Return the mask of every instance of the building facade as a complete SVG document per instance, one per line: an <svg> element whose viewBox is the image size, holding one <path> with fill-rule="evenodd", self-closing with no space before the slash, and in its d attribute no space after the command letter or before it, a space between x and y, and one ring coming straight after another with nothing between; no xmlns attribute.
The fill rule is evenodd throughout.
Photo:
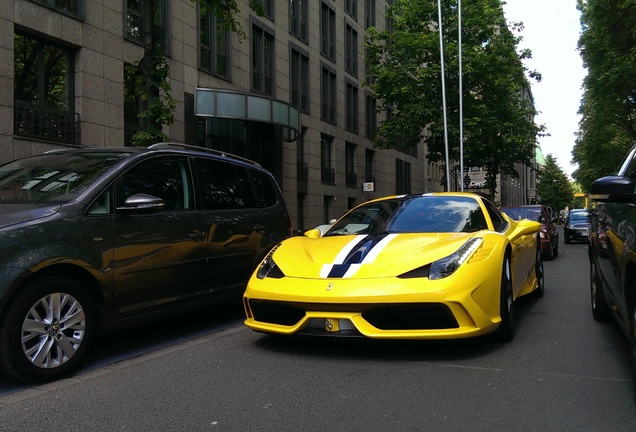
<svg viewBox="0 0 636 432"><path fill-rule="evenodd" d="M245 0L238 1L241 12L237 18L243 34L227 31L194 0L117 1L107 0L13 0L0 9L0 116L0 163L62 147L116 147L129 145L132 134L144 125L137 115L143 104L134 92L134 68L144 56L143 44L149 13L168 61L171 96L176 102L174 122L163 129L170 141L219 149L255 160L274 173L284 192L295 230L302 231L324 223L364 200L397 193L419 193L442 190L442 168L427 161L424 142L407 152L374 149L370 141L382 117L364 83L366 78L362 47L368 27L385 28L385 12L391 0L317 0L263 1L265 16L256 15Z"/></svg>

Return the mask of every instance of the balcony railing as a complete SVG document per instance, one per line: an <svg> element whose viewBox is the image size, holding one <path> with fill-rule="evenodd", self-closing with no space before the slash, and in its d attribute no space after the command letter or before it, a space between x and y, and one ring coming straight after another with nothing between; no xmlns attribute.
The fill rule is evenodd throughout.
<svg viewBox="0 0 636 432"><path fill-rule="evenodd" d="M326 184L335 185L335 171L333 168L323 167L321 169L321 182Z"/></svg>
<svg viewBox="0 0 636 432"><path fill-rule="evenodd" d="M16 100L14 108L14 134L19 136L38 139L79 146L81 141L79 114L48 107L32 104Z"/></svg>
<svg viewBox="0 0 636 432"><path fill-rule="evenodd" d="M351 172L347 172L346 175L346 186L349 188L357 188L358 186L358 180L357 173Z"/></svg>

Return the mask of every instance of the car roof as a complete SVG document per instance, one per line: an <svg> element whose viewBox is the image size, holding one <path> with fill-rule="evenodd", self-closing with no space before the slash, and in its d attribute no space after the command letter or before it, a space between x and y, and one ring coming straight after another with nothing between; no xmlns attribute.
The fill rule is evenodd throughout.
<svg viewBox="0 0 636 432"><path fill-rule="evenodd" d="M226 159L235 162L262 168L260 164L252 160L236 155L218 150L172 142L161 142L145 147L128 146L124 147L106 147L84 148L73 148L57 149L46 152L46 154L83 153L96 153L94 152L106 153L135 154L135 155L164 152L189 154L187 155L197 154L201 156L211 156L218 158Z"/></svg>

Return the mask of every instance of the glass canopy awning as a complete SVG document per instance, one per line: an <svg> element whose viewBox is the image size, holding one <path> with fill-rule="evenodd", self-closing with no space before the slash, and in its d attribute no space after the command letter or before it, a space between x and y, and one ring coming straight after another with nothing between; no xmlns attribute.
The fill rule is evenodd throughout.
<svg viewBox="0 0 636 432"><path fill-rule="evenodd" d="M261 96L232 91L206 88L195 88L195 115L202 117L213 117L244 120L270 123L281 127L283 140L290 142L297 140L300 133L300 114L298 109L284 102Z"/></svg>

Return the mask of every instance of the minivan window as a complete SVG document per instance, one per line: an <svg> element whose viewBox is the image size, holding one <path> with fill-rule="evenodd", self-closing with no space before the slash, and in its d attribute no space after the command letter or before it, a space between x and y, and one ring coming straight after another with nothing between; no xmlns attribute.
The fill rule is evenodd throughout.
<svg viewBox="0 0 636 432"><path fill-rule="evenodd" d="M186 158L163 157L153 159L139 164L123 175L117 183L117 207L123 206L125 200L135 194L141 193L155 196L165 200L165 210L185 210L193 208L193 195Z"/></svg>
<svg viewBox="0 0 636 432"><path fill-rule="evenodd" d="M249 169L255 191L257 204L259 208L264 208L276 205L277 201L277 197L274 184L272 182L271 177L264 173L253 169Z"/></svg>
<svg viewBox="0 0 636 432"><path fill-rule="evenodd" d="M249 184L249 179L246 168L234 164L213 159L195 158L195 164L201 198L201 205L203 210L241 209L254 207L254 202L253 193Z"/></svg>

